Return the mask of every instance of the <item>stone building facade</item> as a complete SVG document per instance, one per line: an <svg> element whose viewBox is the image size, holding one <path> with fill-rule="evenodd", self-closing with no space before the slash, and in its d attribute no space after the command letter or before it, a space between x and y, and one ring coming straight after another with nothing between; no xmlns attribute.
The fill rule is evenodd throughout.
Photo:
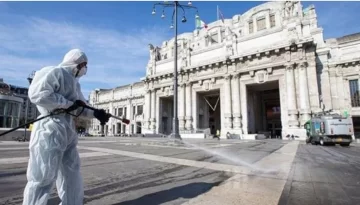
<svg viewBox="0 0 360 205"><path fill-rule="evenodd" d="M319 112L324 108L341 114L345 111L354 118L354 124L360 114L359 89L360 33L334 39L323 40L323 29L318 26L316 12L314 6L303 9L300 2L267 2L251 9L241 15L236 15L231 19L220 20L209 24L207 29L196 30L192 33L183 33L178 36L178 63L179 89L178 108L180 131L183 137L203 138L205 129L213 133L220 129L222 137L228 133L240 135L244 138L253 139L257 133L263 133L275 138L293 134L305 139L305 130L302 125L315 113ZM161 47L150 45L150 58L147 68L146 76L137 83L113 89L92 91L89 101L95 106L109 110L114 115L126 114L132 121L132 125L124 128L120 132L135 133L136 128L141 128L140 133L155 133L170 134L172 130L173 84L173 51L174 39L162 42ZM117 122L112 121L108 124L112 131L105 134L119 133ZM90 130L97 133L98 124L95 119ZM137 113L137 106L142 106L141 113Z"/></svg>

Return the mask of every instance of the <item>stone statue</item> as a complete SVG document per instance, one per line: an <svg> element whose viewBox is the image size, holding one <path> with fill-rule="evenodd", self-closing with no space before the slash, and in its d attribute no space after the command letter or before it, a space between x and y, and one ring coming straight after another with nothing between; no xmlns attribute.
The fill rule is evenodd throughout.
<svg viewBox="0 0 360 205"><path fill-rule="evenodd" d="M292 13L293 7L293 2L291 1L285 1L284 10L284 16L286 17L290 17Z"/></svg>
<svg viewBox="0 0 360 205"><path fill-rule="evenodd" d="M160 49L157 45L154 51L155 55L154 53L155 57L155 61L160 61L161 60Z"/></svg>
<svg viewBox="0 0 360 205"><path fill-rule="evenodd" d="M209 35L207 34L204 35L205 43L206 46L209 45Z"/></svg>
<svg viewBox="0 0 360 205"><path fill-rule="evenodd" d="M299 7L300 9L299 4L300 4L299 1L286 1L284 4L284 16L287 17L298 16L299 12Z"/></svg>
<svg viewBox="0 0 360 205"><path fill-rule="evenodd" d="M149 44L150 58L150 63L155 63L153 62L161 60L160 49L157 45L155 48L152 44Z"/></svg>
<svg viewBox="0 0 360 205"><path fill-rule="evenodd" d="M187 66L190 66L191 64L191 60L190 62L191 58L191 52L192 50L189 46L186 50L186 54Z"/></svg>
<svg viewBox="0 0 360 205"><path fill-rule="evenodd" d="M237 55L238 54L237 49L237 35L234 33L233 32L232 39L232 43L233 51L233 55Z"/></svg>
<svg viewBox="0 0 360 205"><path fill-rule="evenodd" d="M300 12L299 10L300 6L299 4L301 4L297 1L296 1L294 2L293 3L293 7L292 16L298 16Z"/></svg>
<svg viewBox="0 0 360 205"><path fill-rule="evenodd" d="M155 58L155 49L153 45L151 44L149 44L150 58L150 62L152 62Z"/></svg>

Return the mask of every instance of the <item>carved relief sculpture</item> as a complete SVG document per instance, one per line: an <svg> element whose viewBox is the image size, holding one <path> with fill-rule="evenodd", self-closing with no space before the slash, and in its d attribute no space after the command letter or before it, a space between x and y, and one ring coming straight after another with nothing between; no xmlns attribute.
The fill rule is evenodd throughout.
<svg viewBox="0 0 360 205"><path fill-rule="evenodd" d="M192 50L189 46L186 50L186 56L187 62L187 66L190 66L191 64L191 60L190 62L191 58L191 52Z"/></svg>
<svg viewBox="0 0 360 205"><path fill-rule="evenodd" d="M233 55L237 55L238 54L237 47L237 35L234 33L233 32L232 39L232 43L233 51Z"/></svg>
<svg viewBox="0 0 360 205"><path fill-rule="evenodd" d="M286 1L284 4L284 17L288 17L297 16L299 13L299 1Z"/></svg>
<svg viewBox="0 0 360 205"><path fill-rule="evenodd" d="M257 71L255 75L255 82L259 84L267 82L268 78L268 74L267 71L263 70L259 71Z"/></svg>
<svg viewBox="0 0 360 205"><path fill-rule="evenodd" d="M226 27L225 33L226 37L226 53L228 57L232 55L234 55L233 40L233 33L230 28L231 27Z"/></svg>
<svg viewBox="0 0 360 205"><path fill-rule="evenodd" d="M181 61L180 68L185 68L187 65L187 49L183 48L185 47L183 45L182 48L180 52L180 57Z"/></svg>

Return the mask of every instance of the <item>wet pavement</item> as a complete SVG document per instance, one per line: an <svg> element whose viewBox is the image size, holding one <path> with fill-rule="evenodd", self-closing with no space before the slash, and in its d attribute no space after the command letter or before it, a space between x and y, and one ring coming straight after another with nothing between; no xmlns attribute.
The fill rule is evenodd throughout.
<svg viewBox="0 0 360 205"><path fill-rule="evenodd" d="M322 204L326 205L331 204L360 204L360 148L357 144L353 144L349 147L331 146L299 145L288 179L283 191L279 204L283 205Z"/></svg>
<svg viewBox="0 0 360 205"><path fill-rule="evenodd" d="M240 140L185 140L196 146L175 143L165 139L121 138L107 138L81 138L78 146L82 164L81 170L84 181L85 198L83 204L119 204L123 205L132 204L144 204L148 205L163 204L263 204L303 204L359 204L360 178L360 147L356 145L346 148L338 146L324 147L289 141L271 140L244 141ZM9 142L0 142L0 204L21 204L23 190L26 184L26 173L28 152L27 147L29 143ZM59 199L54 186L48 205L59 204ZM275 171L263 173L266 168ZM263 193L261 199L259 199L259 193Z"/></svg>

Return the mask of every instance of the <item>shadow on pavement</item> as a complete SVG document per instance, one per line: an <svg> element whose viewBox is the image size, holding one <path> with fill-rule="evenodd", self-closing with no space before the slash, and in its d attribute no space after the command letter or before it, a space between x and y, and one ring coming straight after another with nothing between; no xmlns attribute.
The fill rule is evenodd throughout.
<svg viewBox="0 0 360 205"><path fill-rule="evenodd" d="M179 198L186 198L188 199L193 198L210 190L212 187L217 186L222 182L220 180L219 182L211 183L193 183L182 186L177 187L167 190L165 190L149 194L136 199L118 203L112 205L145 205L143 204L150 205L158 205L167 202L175 200Z"/></svg>

